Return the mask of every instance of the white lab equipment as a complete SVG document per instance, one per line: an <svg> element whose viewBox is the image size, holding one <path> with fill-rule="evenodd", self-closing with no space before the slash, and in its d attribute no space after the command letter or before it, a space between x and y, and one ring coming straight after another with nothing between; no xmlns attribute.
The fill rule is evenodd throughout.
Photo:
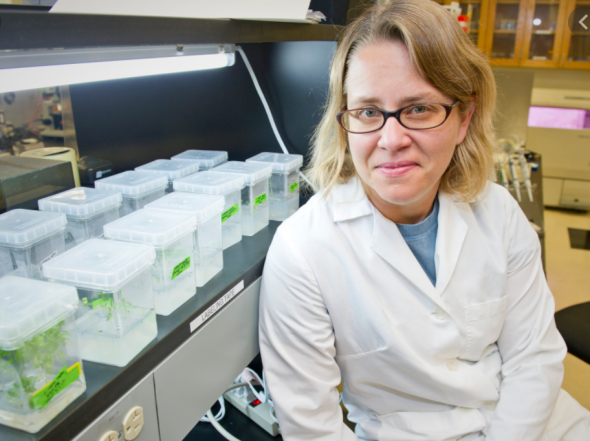
<svg viewBox="0 0 590 441"><path fill-rule="evenodd" d="M268 164L272 164L272 174L270 179L269 194L270 203L269 220L283 221L296 212L299 207L299 171L303 163L303 156L295 154L286 154L272 153L264 152L246 160L247 164L251 162Z"/></svg>
<svg viewBox="0 0 590 441"><path fill-rule="evenodd" d="M208 195L180 192L175 192L145 206L145 210L190 214L194 214L196 221L196 229L193 236L195 276L197 288L203 286L223 269L223 257L221 215L225 204L223 196Z"/></svg>
<svg viewBox="0 0 590 441"><path fill-rule="evenodd" d="M156 212L151 210L142 209L104 226L104 233L106 238L120 241L140 243L152 245L156 252L156 258L151 271L155 303L155 310L158 315L168 315L196 294L196 282L194 273L193 242L193 234L196 228L196 218L193 214Z"/></svg>
<svg viewBox="0 0 590 441"><path fill-rule="evenodd" d="M195 173L199 171L199 163L195 161L178 159L174 160L164 159L159 159L135 168L136 171L147 171L159 174L168 178L168 185L166 189L167 194L173 192L173 186L172 182L176 179Z"/></svg>
<svg viewBox="0 0 590 441"><path fill-rule="evenodd" d="M225 199L225 205L221 217L223 244L224 250L241 241L242 237L242 225L241 192L245 185L245 181L243 177L235 174L224 174L208 172L201 172L173 181L175 191L214 195L222 195Z"/></svg>
<svg viewBox="0 0 590 441"><path fill-rule="evenodd" d="M228 152L224 151L196 150L187 150L170 158L173 160L192 160L198 162L199 166L199 171L205 171L228 161Z"/></svg>
<svg viewBox="0 0 590 441"><path fill-rule="evenodd" d="M269 202L268 198L269 186L269 181L272 174L272 165L261 163L249 163L243 162L231 161L209 170L213 173L227 173L236 174L244 177L245 182L245 186L241 193L242 223L242 236L252 236L268 225L269 221Z"/></svg>
<svg viewBox="0 0 590 441"><path fill-rule="evenodd" d="M0 277L10 274L24 277L42 279L40 265L46 261L65 251L65 232L67 220L65 214L21 209L15 209L0 215Z"/></svg>
<svg viewBox="0 0 590 441"><path fill-rule="evenodd" d="M122 204L120 208L120 216L124 216L142 208L147 204L164 196L166 188L168 187L168 178L158 174L140 171L128 171L95 181L95 189L114 191L122 194Z"/></svg>
<svg viewBox="0 0 590 441"><path fill-rule="evenodd" d="M76 289L70 286L10 276L0 279L0 423L31 433L36 433L85 391L86 387L74 322L74 314L78 304Z"/></svg>
<svg viewBox="0 0 590 441"><path fill-rule="evenodd" d="M82 187L78 187L37 201L40 211L64 213L67 217L66 236L66 247L69 248L92 238L101 237L103 233L103 225L119 218L119 210L122 200L121 194L117 192Z"/></svg>
<svg viewBox="0 0 590 441"><path fill-rule="evenodd" d="M157 336L157 327L154 309L154 298L151 282L151 270L155 257L154 247L147 245L96 239L90 239L55 258L43 265L43 275L53 281L77 287L79 302L79 308L76 314L76 330L80 346L81 356L85 360L117 366L125 366Z"/></svg>

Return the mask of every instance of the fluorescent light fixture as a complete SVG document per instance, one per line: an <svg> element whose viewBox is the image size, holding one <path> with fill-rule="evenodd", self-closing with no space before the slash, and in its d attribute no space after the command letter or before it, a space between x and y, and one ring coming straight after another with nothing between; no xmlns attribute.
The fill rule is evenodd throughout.
<svg viewBox="0 0 590 441"><path fill-rule="evenodd" d="M233 65L235 61L235 47L231 45L196 45L192 46L142 47L103 49L71 50L21 51L0 53L0 93L39 88L108 80L219 68Z"/></svg>

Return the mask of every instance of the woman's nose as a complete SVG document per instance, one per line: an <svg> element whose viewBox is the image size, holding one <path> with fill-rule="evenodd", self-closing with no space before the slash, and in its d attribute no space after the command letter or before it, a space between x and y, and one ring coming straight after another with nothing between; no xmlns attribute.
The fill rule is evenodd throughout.
<svg viewBox="0 0 590 441"><path fill-rule="evenodd" d="M409 130L400 124L398 120L394 117L389 117L380 131L381 135L377 146L391 151L395 151L400 149L409 147L411 145L412 141L409 135Z"/></svg>

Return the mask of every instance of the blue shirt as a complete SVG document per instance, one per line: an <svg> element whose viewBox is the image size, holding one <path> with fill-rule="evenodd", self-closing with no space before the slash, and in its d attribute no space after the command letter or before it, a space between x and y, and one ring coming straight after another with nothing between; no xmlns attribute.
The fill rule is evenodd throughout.
<svg viewBox="0 0 590 441"><path fill-rule="evenodd" d="M396 224L401 234L433 285L436 286L436 271L434 259L438 224L438 219L439 205L438 198L436 196L433 209L430 215L420 223L408 225L404 224Z"/></svg>

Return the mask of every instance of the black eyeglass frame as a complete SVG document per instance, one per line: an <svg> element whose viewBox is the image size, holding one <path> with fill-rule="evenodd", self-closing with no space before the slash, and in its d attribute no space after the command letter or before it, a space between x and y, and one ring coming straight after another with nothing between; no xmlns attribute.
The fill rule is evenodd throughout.
<svg viewBox="0 0 590 441"><path fill-rule="evenodd" d="M390 117L395 117L399 124L410 130L429 130L440 126L446 122L452 111L461 101L457 100L453 104L435 103L421 103L409 105L392 112L376 108L365 108L345 110L336 114L336 118L339 124L347 133L360 134L372 133L381 129ZM432 105L434 104L444 106L446 113L445 118L440 124L426 128L412 128L405 125L401 120L401 113L407 108ZM379 128L366 132L356 132L350 131L343 126L342 119L343 115L347 113L361 110L375 110L380 112L384 116L383 123Z"/></svg>

